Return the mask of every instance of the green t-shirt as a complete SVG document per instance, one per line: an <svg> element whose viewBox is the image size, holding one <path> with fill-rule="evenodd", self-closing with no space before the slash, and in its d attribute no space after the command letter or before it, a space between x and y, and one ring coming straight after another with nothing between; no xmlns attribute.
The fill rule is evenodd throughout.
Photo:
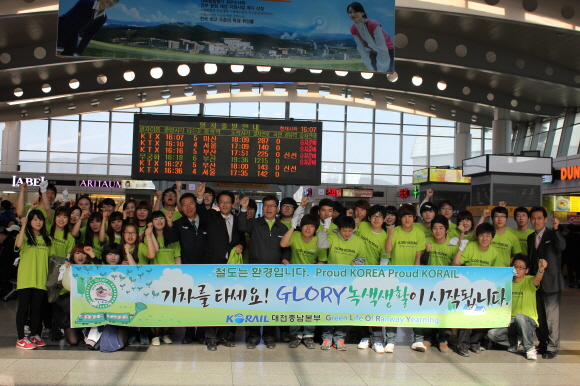
<svg viewBox="0 0 580 386"><path fill-rule="evenodd" d="M354 233L358 236L365 242L366 250L366 256L365 265L380 265L380 257L384 257L385 253L385 244L388 236L386 231L382 230L378 233L373 232L371 224L368 222L361 222Z"/></svg>
<svg viewBox="0 0 580 386"><path fill-rule="evenodd" d="M424 233L425 238L432 238L434 237L431 229L429 228L425 228L424 223L419 223L415 222L414 224L413 222L413 228L415 228Z"/></svg>
<svg viewBox="0 0 580 386"><path fill-rule="evenodd" d="M130 252L137 264L142 265L144 265L149 264L149 260L147 256L148 251L148 247L146 243L139 243L138 251L138 255L135 259L134 250L135 248L130 249ZM125 255L123 260L127 261L127 259Z"/></svg>
<svg viewBox="0 0 580 386"><path fill-rule="evenodd" d="M180 243L176 242L163 246L164 239L161 237L155 237L159 245L159 249L154 258L149 260L149 264L175 264L175 258L181 256L181 250ZM141 244L139 247L141 253L141 245L145 244Z"/></svg>
<svg viewBox="0 0 580 386"><path fill-rule="evenodd" d="M45 226L48 230L51 227L54 221L54 217L55 211L52 212L53 216L49 219L45 209L39 205L35 208L43 213L43 214L45 218ZM27 216L31 208L31 205L25 205L24 212L24 217L28 217Z"/></svg>
<svg viewBox="0 0 580 386"><path fill-rule="evenodd" d="M315 264L326 257L325 250L317 247L317 236L314 236L310 242L303 241L301 233L302 232L294 231L291 236L290 241L291 255L290 264Z"/></svg>
<svg viewBox="0 0 580 386"><path fill-rule="evenodd" d="M512 228L505 228L505 232L501 234L496 233L491 243L499 252L499 257L497 261L497 266L504 267L509 267L511 262L511 256L522 252L518 238L514 233Z"/></svg>
<svg viewBox="0 0 580 386"><path fill-rule="evenodd" d="M525 231L520 231L516 229L512 229L515 236L518 238L520 246L521 251L524 255L528 255L527 238L530 234L534 233L534 229L528 229Z"/></svg>
<svg viewBox="0 0 580 386"><path fill-rule="evenodd" d="M328 232L329 233L334 230L338 230L338 226L336 224L332 223L331 224L329 229ZM317 229L317 233L321 231L323 231L324 227L325 226L321 223Z"/></svg>
<svg viewBox="0 0 580 386"><path fill-rule="evenodd" d="M448 237L443 244L437 244L434 238L426 238L426 242L430 242L432 244L432 248L430 252L429 257L428 265L445 266L450 266L454 257L459 249L459 245L452 246L448 245L449 239Z"/></svg>
<svg viewBox="0 0 580 386"><path fill-rule="evenodd" d="M343 240L336 232L328 230L327 234L329 246L326 258L327 264L350 265L354 262L356 257L366 257L366 246L363 240L358 236L353 234L351 238L347 240Z"/></svg>
<svg viewBox="0 0 580 386"><path fill-rule="evenodd" d="M53 239L51 237L52 243L50 250L50 255L53 256L67 257L67 256L72 250L74 246L76 241L70 232L68 234L66 239L64 239L64 231L57 231L55 230Z"/></svg>
<svg viewBox="0 0 580 386"><path fill-rule="evenodd" d="M114 243L122 245L122 239L121 235L115 234L113 239L111 240L108 235L106 235L107 243L107 244L112 243Z"/></svg>
<svg viewBox="0 0 580 386"><path fill-rule="evenodd" d="M175 221L183 217L183 215L177 210L176 209L173 213L173 221ZM169 212L166 209L162 208L161 210L165 215Z"/></svg>
<svg viewBox="0 0 580 386"><path fill-rule="evenodd" d="M457 229L457 225L454 223L450 221L449 220L449 225L448 230L451 231L455 230Z"/></svg>
<svg viewBox="0 0 580 386"><path fill-rule="evenodd" d="M98 236L94 236L93 239L92 245L92 249L94 253L96 258L101 259L104 246L100 241ZM81 237L80 235L80 242L84 243L86 244L85 240L87 228L84 228L80 230Z"/></svg>
<svg viewBox="0 0 580 386"><path fill-rule="evenodd" d="M21 248L20 249L20 261L18 266L17 285L17 289L34 288L46 290L46 284L48 276L48 260L50 249L45 243L43 237L40 235L36 236L37 246L32 246L28 244L28 236L24 233L24 240Z"/></svg>
<svg viewBox="0 0 580 386"><path fill-rule="evenodd" d="M469 242L466 247L461 256L461 265L470 266L476 266L491 267L495 266L496 261L499 257L500 253L493 245L490 245L487 251L481 251L477 242Z"/></svg>
<svg viewBox="0 0 580 386"><path fill-rule="evenodd" d="M533 276L526 275L522 281L518 283L514 282L512 284L512 311L511 316L514 317L519 314L523 314L533 319L538 324L538 318L536 302L536 292L539 287L536 287L533 282Z"/></svg>
<svg viewBox="0 0 580 386"><path fill-rule="evenodd" d="M281 223L287 226L287 227L289 230L292 226L292 222L290 221L291 222L287 222L280 220Z"/></svg>
<svg viewBox="0 0 580 386"><path fill-rule="evenodd" d="M425 250L425 237L423 232L414 227L408 232L404 231L401 226L396 226L392 238L393 249L390 254L390 258L389 265L415 265L416 255L417 252Z"/></svg>
<svg viewBox="0 0 580 386"><path fill-rule="evenodd" d="M456 238L454 237L459 238L460 236L460 232L457 227L452 230L449 230L447 235L449 239ZM469 234L465 235L464 236L464 240L472 241L476 241L474 235L475 237L475 232L473 229Z"/></svg>

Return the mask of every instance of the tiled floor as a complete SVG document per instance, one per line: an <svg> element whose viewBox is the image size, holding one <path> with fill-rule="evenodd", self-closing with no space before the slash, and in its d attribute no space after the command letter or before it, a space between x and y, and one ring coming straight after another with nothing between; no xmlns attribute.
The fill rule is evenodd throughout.
<svg viewBox="0 0 580 386"><path fill-rule="evenodd" d="M559 356L554 360L527 361L523 356L500 351L488 351L465 359L452 352L443 354L433 347L426 353L415 352L409 349L408 335L402 331L394 354L377 354L370 350L357 350L355 345L347 345L347 352L308 350L303 346L290 350L286 344L279 343L276 349L270 350L261 345L256 350L246 350L240 335L237 348L225 348L220 346L216 352L208 352L205 347L198 344L188 345L177 344L183 331L177 329L174 344L155 347L132 346L120 352L108 354L89 351L82 347L70 348L64 342L50 344L47 348L28 351L16 349L14 319L17 302L0 303L0 385L240 385L473 385L580 385L580 326L578 319L580 308L580 290L568 290L563 293L562 317L562 346Z"/></svg>

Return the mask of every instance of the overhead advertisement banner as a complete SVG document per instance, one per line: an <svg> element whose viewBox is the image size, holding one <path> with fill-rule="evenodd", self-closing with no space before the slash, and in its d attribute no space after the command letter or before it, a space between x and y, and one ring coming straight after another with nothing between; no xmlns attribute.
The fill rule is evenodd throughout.
<svg viewBox="0 0 580 386"><path fill-rule="evenodd" d="M118 266L76 265L72 267L71 289L71 320L73 328L109 324L148 327L255 325L356 325L414 327L487 328L507 326L510 322L512 290L512 268L408 266L274 265L158 265Z"/></svg>
<svg viewBox="0 0 580 386"><path fill-rule="evenodd" d="M327 0L128 0L60 0L58 30L57 51L60 55L98 57L241 64L298 68L388 72L394 72L394 20L395 0L367 0L358 2Z"/></svg>

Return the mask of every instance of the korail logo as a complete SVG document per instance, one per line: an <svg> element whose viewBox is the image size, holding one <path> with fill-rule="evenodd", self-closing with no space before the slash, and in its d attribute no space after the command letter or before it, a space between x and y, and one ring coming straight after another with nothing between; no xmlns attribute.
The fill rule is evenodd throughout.
<svg viewBox="0 0 580 386"><path fill-rule="evenodd" d="M241 313L238 313L234 315L230 315L226 316L226 323L234 323L238 324L247 323L251 323L255 322L260 323L271 323L268 319L267 315L245 315Z"/></svg>

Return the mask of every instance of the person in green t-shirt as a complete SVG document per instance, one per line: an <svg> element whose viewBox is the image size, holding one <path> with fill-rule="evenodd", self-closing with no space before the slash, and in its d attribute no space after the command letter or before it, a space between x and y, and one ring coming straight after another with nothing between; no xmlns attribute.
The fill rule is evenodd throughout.
<svg viewBox="0 0 580 386"><path fill-rule="evenodd" d="M339 216L336 221L338 229L334 231L329 231L331 218L326 219L324 225L324 230L317 233L318 237L317 247L325 249L328 248L327 260L327 264L353 265L364 264L364 260L367 249L363 240L354 234L355 224L354 218L347 216ZM346 326L324 326L322 334L323 342L320 349L328 350L333 346L342 351L346 350L345 342Z"/></svg>
<svg viewBox="0 0 580 386"><path fill-rule="evenodd" d="M491 342L508 347L508 351L514 353L518 352L518 346L517 335L521 336L526 356L528 360L537 360L537 354L534 342L534 332L538 325L538 319L536 299L536 292L543 278L547 263L545 259L540 259L538 265L539 268L535 276L528 276L529 268L529 260L525 255L517 254L513 260L513 266L515 270L512 286L511 322L507 328L502 328L492 329L488 331L488 336Z"/></svg>
<svg viewBox="0 0 580 386"><path fill-rule="evenodd" d="M135 216L133 220L138 227L139 239L140 242L143 241L144 233L147 227L151 222L151 212L152 214L151 206L149 202L145 200L141 200L137 205L135 211Z"/></svg>
<svg viewBox="0 0 580 386"><path fill-rule="evenodd" d="M315 231L319 224L319 219L314 215L308 214L301 218L300 215L292 217L291 226L279 243L282 248L290 247L291 253L291 258L289 262L286 258L282 260L282 264L320 264L319 258L326 255L324 254L325 250L318 248L317 243L318 240ZM296 348L303 342L308 349L315 349L314 336L315 326L311 325L293 325L289 327L289 333L291 337L289 348ZM295 231L299 224L300 230ZM307 203L309 198L305 197Z"/></svg>
<svg viewBox="0 0 580 386"><path fill-rule="evenodd" d="M54 222L50 228L50 233L52 244L50 252L51 256L67 257L67 256L75 245L75 239L69 230L68 223L70 220L70 214L69 209L62 207L57 207L54 216Z"/></svg>
<svg viewBox="0 0 580 386"><path fill-rule="evenodd" d="M519 207L514 210L514 219L517 225L517 229L513 229L513 232L519 240L522 255L528 255L527 237L532 233L534 233L533 229L528 228L529 218L530 220L530 214L528 209L524 207Z"/></svg>
<svg viewBox="0 0 580 386"><path fill-rule="evenodd" d="M33 209L29 212L27 217L21 219L22 226L15 242L15 251L20 249L17 284L18 294L18 307L16 315L16 321L18 337L15 347L25 349L33 349L47 345L41 338L42 330L42 304L46 294L46 284L48 276L48 261L49 253L52 243L46 228L46 221L42 211ZM24 326L28 318L30 318L31 338L27 338L24 333Z"/></svg>
<svg viewBox="0 0 580 386"><path fill-rule="evenodd" d="M437 215L431 222L431 227L433 234L433 238L426 238L426 248L421 260L423 264L438 266L450 266L455 255L460 247L456 244L451 246L449 243L448 231L449 223L443 215ZM437 333L438 335L439 350L444 353L449 352L448 343L448 339L450 335L450 329L444 328L427 328L423 330L424 334L424 344L428 349L431 345Z"/></svg>
<svg viewBox="0 0 580 386"><path fill-rule="evenodd" d="M75 225L72 231L72 235L79 241L92 248L98 260L100 261L104 245L99 238L99 234L103 220L103 215L99 212L83 212L79 221ZM87 226L81 229L82 222L84 222Z"/></svg>
<svg viewBox="0 0 580 386"><path fill-rule="evenodd" d="M165 214L169 212L173 212L173 219L177 220L183 216L180 211L179 200L181 196L181 191L182 183L178 180L175 185L176 187L175 189L171 187L166 189L162 193L160 190L156 191L156 199L153 207L153 211L161 210ZM161 203L163 204L161 207Z"/></svg>
<svg viewBox="0 0 580 386"><path fill-rule="evenodd" d="M474 235L474 231L476 227L474 221L472 213L466 210L464 211L460 211L457 215L457 225L464 224L463 228L465 231L463 236L463 240L471 241L475 241ZM457 228L455 228L452 230L450 229L448 233L448 237L451 241L455 238L459 239L461 231Z"/></svg>
<svg viewBox="0 0 580 386"><path fill-rule="evenodd" d="M148 224L144 232L144 242L140 243L137 228L134 224L128 223L123 226L122 231L122 240L121 245L125 254L123 255L124 261L129 263L131 265L130 257L136 264L149 264L149 259L154 259L156 251L153 241L153 227L152 222Z"/></svg>
<svg viewBox="0 0 580 386"><path fill-rule="evenodd" d="M285 197L280 201L279 220L285 225L289 228L292 226L292 222L293 216L298 206L297 202L291 197Z"/></svg>
<svg viewBox="0 0 580 386"><path fill-rule="evenodd" d="M424 233L413 227L417 214L416 210L412 205L406 204L400 207L398 211L398 217L401 222L400 226L395 227L391 225L387 227L388 237L385 246L386 253L390 255L389 265L420 265L420 260L425 247L425 240ZM421 352L425 352L423 329L419 328L413 328L413 341L411 349ZM387 344L385 348L385 352L390 353L394 352L397 331L397 327L385 327L387 338Z"/></svg>
<svg viewBox="0 0 580 386"><path fill-rule="evenodd" d="M99 240L102 244L115 243L120 244L122 238L121 231L123 224L123 213L116 211L109 214L108 212L103 212L103 220L101 224L99 235Z"/></svg>
<svg viewBox="0 0 580 386"><path fill-rule="evenodd" d="M492 245L499 251L500 255L495 266L502 267L507 267L511 266L511 259L516 254L521 253L520 243L517 237L513 232L513 229L505 226L507 225L508 211L506 207L499 206L492 209L491 214L492 219L495 230L495 237L493 238Z"/></svg>
<svg viewBox="0 0 580 386"><path fill-rule="evenodd" d="M420 216L423 220L423 223L415 222L413 223L413 227L419 230L424 233L425 238L433 238L433 234L431 228L431 221L435 218L436 214L436 206L431 202L427 201L422 204L420 208Z"/></svg>
<svg viewBox="0 0 580 386"><path fill-rule="evenodd" d="M495 235L495 229L490 223L482 223L476 227L475 236L478 242L469 242L466 246L460 245L459 249L454 258L452 264L454 266L464 265L469 266L487 266L485 267L495 266L495 261L499 258L499 253L491 244ZM478 354L481 352L480 342L485 332L485 329L459 329L458 333L457 352L460 356L469 357L469 351ZM460 224L459 228L461 233L460 241L465 231L464 225Z"/></svg>

